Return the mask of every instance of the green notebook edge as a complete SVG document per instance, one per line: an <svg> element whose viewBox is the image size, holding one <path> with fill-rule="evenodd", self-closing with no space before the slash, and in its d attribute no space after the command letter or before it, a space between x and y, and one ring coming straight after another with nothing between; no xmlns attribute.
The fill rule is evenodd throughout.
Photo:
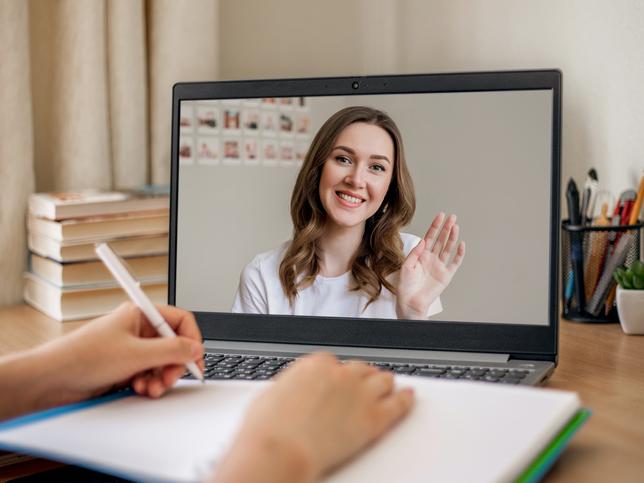
<svg viewBox="0 0 644 483"><path fill-rule="evenodd" d="M577 431L591 415L591 411L583 407L576 413L551 442L539 455L523 473L516 479L517 483L532 483L540 481L558 458L574 435Z"/></svg>

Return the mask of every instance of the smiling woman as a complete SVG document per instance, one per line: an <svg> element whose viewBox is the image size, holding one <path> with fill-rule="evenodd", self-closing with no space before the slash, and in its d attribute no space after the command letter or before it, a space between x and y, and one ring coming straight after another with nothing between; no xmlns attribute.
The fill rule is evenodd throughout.
<svg viewBox="0 0 644 483"><path fill-rule="evenodd" d="M338 111L327 120L315 136L296 181L291 200L291 215L293 223L293 239L274 250L257 255L243 270L233 306L233 312L275 314L414 319L424 319L442 310L439 296L450 282L461 263L465 252L464 242L457 244L459 228L454 214L446 218L442 212L436 216L423 239L399 231L412 220L415 209L415 196L412 180L406 164L401 134L393 120L384 112L369 107L353 106Z"/></svg>

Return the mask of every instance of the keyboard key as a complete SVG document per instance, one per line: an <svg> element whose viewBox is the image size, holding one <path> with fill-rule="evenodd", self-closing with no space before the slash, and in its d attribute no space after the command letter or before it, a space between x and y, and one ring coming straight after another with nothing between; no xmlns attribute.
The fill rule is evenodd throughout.
<svg viewBox="0 0 644 483"><path fill-rule="evenodd" d="M529 371L523 370L519 370L513 369L509 371L509 374L515 377L522 379L526 377L529 373Z"/></svg>
<svg viewBox="0 0 644 483"><path fill-rule="evenodd" d="M254 369L255 368L259 367L261 364L262 363L252 362L243 362L236 366L236 367L241 369L252 368Z"/></svg>
<svg viewBox="0 0 644 483"><path fill-rule="evenodd" d="M479 375L475 375L470 373L467 373L462 376L461 375L461 379L470 380L479 380L480 376Z"/></svg>
<svg viewBox="0 0 644 483"><path fill-rule="evenodd" d="M439 378L443 379L447 379L454 380L461 378L457 375L454 375L450 373L447 373L440 375Z"/></svg>
<svg viewBox="0 0 644 483"><path fill-rule="evenodd" d="M234 377L233 374L215 374L208 376L207 380L208 379L210 380L225 379L231 379Z"/></svg>
<svg viewBox="0 0 644 483"><path fill-rule="evenodd" d="M212 374L216 375L235 374L234 369L215 369L217 370L209 371L208 370L207 375L211 375Z"/></svg>
<svg viewBox="0 0 644 483"><path fill-rule="evenodd" d="M234 376L233 379L240 380L251 380L255 379L255 375L251 374L238 374Z"/></svg>
<svg viewBox="0 0 644 483"><path fill-rule="evenodd" d="M414 375L418 375L428 377L433 377L437 376L442 375L445 371L441 369L422 369L415 372Z"/></svg>
<svg viewBox="0 0 644 483"><path fill-rule="evenodd" d="M410 374L414 372L415 370L415 368L411 367L394 367L393 370L393 372L403 374Z"/></svg>
<svg viewBox="0 0 644 483"><path fill-rule="evenodd" d="M500 378L489 375L486 375L479 379L488 382L498 382Z"/></svg>
<svg viewBox="0 0 644 483"><path fill-rule="evenodd" d="M484 375L488 372L487 370L477 369L473 369L469 371L469 374L479 377Z"/></svg>

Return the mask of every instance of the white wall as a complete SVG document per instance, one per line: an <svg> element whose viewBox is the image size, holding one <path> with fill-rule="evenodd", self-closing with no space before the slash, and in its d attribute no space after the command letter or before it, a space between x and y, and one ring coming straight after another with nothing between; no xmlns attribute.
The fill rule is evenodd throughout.
<svg viewBox="0 0 644 483"><path fill-rule="evenodd" d="M563 106L563 182L572 175L581 183L589 167L597 168L602 187L618 192L628 187L636 187L644 164L644 5L640 0L545 0L535 1L501 0L330 0L323 2L296 0L223 0L221 4L220 46L220 71L222 78L246 78L519 69L559 67L564 73Z"/></svg>

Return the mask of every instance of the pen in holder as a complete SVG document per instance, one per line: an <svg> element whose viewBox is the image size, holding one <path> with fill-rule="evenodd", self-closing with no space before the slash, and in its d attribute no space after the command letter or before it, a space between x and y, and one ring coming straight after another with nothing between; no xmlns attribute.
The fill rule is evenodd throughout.
<svg viewBox="0 0 644 483"><path fill-rule="evenodd" d="M636 224L630 225L604 226L570 225L568 220L563 220L562 225L561 282L563 309L562 314L565 319L581 322L618 322L617 310L614 304L616 282L613 277L614 268L624 265L629 266L640 257L641 235L644 222L640 221Z"/></svg>

